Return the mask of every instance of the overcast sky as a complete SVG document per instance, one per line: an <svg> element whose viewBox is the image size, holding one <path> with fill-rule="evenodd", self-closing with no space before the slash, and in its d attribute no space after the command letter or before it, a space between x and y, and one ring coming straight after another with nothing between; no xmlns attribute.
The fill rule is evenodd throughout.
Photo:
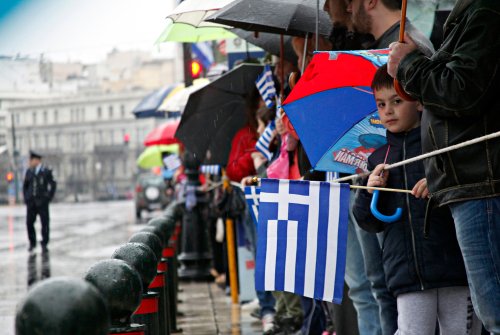
<svg viewBox="0 0 500 335"><path fill-rule="evenodd" d="M14 55L19 54L37 57L42 53L48 58L61 61L72 60L81 60L85 62L93 62L103 58L114 46L121 50L141 49L154 51L164 55L170 53L171 47L164 44L157 48L153 44L166 24L165 17L174 6L177 0L0 0L0 2L17 5L9 10L7 5L0 6L0 55Z"/></svg>

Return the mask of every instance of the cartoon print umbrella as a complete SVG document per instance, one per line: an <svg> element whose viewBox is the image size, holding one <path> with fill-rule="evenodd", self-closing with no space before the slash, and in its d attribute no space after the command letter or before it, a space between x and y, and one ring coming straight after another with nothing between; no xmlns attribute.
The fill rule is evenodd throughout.
<svg viewBox="0 0 500 335"><path fill-rule="evenodd" d="M284 109L301 140L314 170L353 173L357 171L366 170L367 159L372 152L385 143L385 130L381 125L376 113L376 104L370 87L375 71L387 61L388 49L382 50L321 52L317 52L301 78L283 104Z"/></svg>
<svg viewBox="0 0 500 335"><path fill-rule="evenodd" d="M159 145L163 144L166 145L170 144L179 143L181 142L175 137L175 133L179 125L180 120L175 120L177 121L168 122L161 125L153 129L146 137L144 141L145 146Z"/></svg>

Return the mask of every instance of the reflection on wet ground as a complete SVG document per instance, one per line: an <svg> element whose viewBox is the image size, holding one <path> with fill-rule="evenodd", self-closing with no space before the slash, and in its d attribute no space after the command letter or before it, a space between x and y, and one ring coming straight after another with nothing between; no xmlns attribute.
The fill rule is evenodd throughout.
<svg viewBox="0 0 500 335"><path fill-rule="evenodd" d="M51 206L50 253L42 253L39 243L31 255L27 250L28 245L25 222L25 206L0 207L0 327L2 335L14 335L14 321L16 305L25 297L28 289L45 278L61 276L82 277L93 264L102 259L108 259L116 249L144 226L135 222L133 202L128 201L118 202L74 204L55 204ZM179 310L183 315L179 316L178 323L184 335L223 334L237 334L246 335L262 333L260 321L251 317L248 312L240 312L239 306L231 304L230 298L218 287L212 283L190 283L180 282L181 288ZM38 220L34 227L40 240L40 224Z"/></svg>

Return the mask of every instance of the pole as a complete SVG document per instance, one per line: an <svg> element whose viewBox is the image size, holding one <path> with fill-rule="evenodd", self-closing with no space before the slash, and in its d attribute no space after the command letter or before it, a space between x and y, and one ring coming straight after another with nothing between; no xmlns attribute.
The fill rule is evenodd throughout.
<svg viewBox="0 0 500 335"><path fill-rule="evenodd" d="M231 300L233 304L237 304L239 300L238 297L238 284L236 267L236 251L235 246L234 227L234 223L233 219L228 217L226 220L226 238L227 246L229 274L230 284ZM223 174L224 184L224 188L226 192L230 192L232 187L224 171Z"/></svg>
<svg viewBox="0 0 500 335"><path fill-rule="evenodd" d="M191 86L193 84L193 80L191 76L191 60L192 62L191 55L191 47L190 43L182 43L183 50L184 70L184 77L185 87Z"/></svg>
<svg viewBox="0 0 500 335"><path fill-rule="evenodd" d="M14 115L15 114L11 113L11 131L12 135L13 157L13 162L14 176L15 198L16 203L20 202L19 201L19 187L18 170L18 161L17 163L19 153L18 153L16 144L15 125L15 120Z"/></svg>

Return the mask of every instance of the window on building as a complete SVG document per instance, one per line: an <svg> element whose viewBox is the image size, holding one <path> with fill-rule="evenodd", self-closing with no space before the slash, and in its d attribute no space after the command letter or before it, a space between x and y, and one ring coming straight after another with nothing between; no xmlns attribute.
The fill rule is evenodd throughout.
<svg viewBox="0 0 500 335"><path fill-rule="evenodd" d="M85 121L85 108L83 107L80 109L81 113L80 121L83 121L81 122Z"/></svg>
<svg viewBox="0 0 500 335"><path fill-rule="evenodd" d="M54 123L58 123L58 111L56 108L54 111Z"/></svg>
<svg viewBox="0 0 500 335"><path fill-rule="evenodd" d="M125 107L124 105L120 105L120 112L122 120L124 117L125 119Z"/></svg>
<svg viewBox="0 0 500 335"><path fill-rule="evenodd" d="M98 140L99 144L103 144L103 132L104 131L100 130L98 132Z"/></svg>
<svg viewBox="0 0 500 335"><path fill-rule="evenodd" d="M46 124L48 123L48 114L46 110L44 110L43 113L43 123Z"/></svg>
<svg viewBox="0 0 500 335"><path fill-rule="evenodd" d="M20 114L15 114L15 121L18 126L20 123Z"/></svg>
<svg viewBox="0 0 500 335"><path fill-rule="evenodd" d="M99 105L99 107L97 107L97 117L98 119L102 119L102 109Z"/></svg>
<svg viewBox="0 0 500 335"><path fill-rule="evenodd" d="M127 157L124 157L123 161L122 159L123 165L123 174L126 175L127 173Z"/></svg>
<svg viewBox="0 0 500 335"><path fill-rule="evenodd" d="M34 148L38 147L39 141L39 139L38 134L34 134L33 136L34 144L33 142L33 147L36 147Z"/></svg>
<svg viewBox="0 0 500 335"><path fill-rule="evenodd" d="M32 115L32 122L35 126L37 122L37 116L36 112L33 112Z"/></svg>
<svg viewBox="0 0 500 335"><path fill-rule="evenodd" d="M49 135L47 134L45 134L45 148L48 149L49 147Z"/></svg>
<svg viewBox="0 0 500 335"><path fill-rule="evenodd" d="M110 142L110 144L114 144L114 130L111 130L109 134Z"/></svg>
<svg viewBox="0 0 500 335"><path fill-rule="evenodd" d="M113 106L109 106L109 110L108 108L109 114L109 119L112 119L113 117Z"/></svg>

